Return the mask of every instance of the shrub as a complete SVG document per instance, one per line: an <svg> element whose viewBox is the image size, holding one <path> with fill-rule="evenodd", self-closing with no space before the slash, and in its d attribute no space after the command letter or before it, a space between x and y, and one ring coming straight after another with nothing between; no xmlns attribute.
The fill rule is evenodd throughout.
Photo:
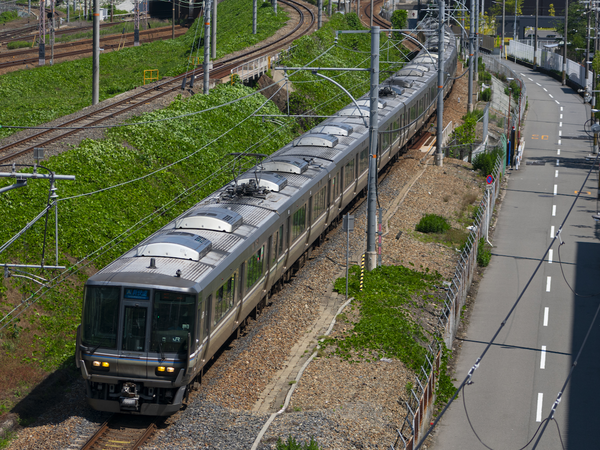
<svg viewBox="0 0 600 450"><path fill-rule="evenodd" d="M308 444L301 444L296 441L294 437L290 436L285 444L279 437L276 446L276 450L319 450L319 447L316 441L312 437Z"/></svg>
<svg viewBox="0 0 600 450"><path fill-rule="evenodd" d="M407 25L408 13L406 10L398 9L392 14L391 21L392 25L394 29L405 29ZM400 41L403 37L400 32L393 32L393 38Z"/></svg>
<svg viewBox="0 0 600 450"><path fill-rule="evenodd" d="M8 43L7 44L7 49L11 50L14 49L31 47L31 43L30 42L22 41L13 41Z"/></svg>
<svg viewBox="0 0 600 450"><path fill-rule="evenodd" d="M6 11L0 14L0 24L2 24L18 19L18 15L17 11Z"/></svg>
<svg viewBox="0 0 600 450"><path fill-rule="evenodd" d="M486 243L484 238L482 237L479 242L477 253L477 264L481 267L487 267L491 259L491 251L489 247Z"/></svg>
<svg viewBox="0 0 600 450"><path fill-rule="evenodd" d="M433 214L426 214L420 221L416 226L415 230L424 233L442 233L450 229L450 225L444 217Z"/></svg>
<svg viewBox="0 0 600 450"><path fill-rule="evenodd" d="M489 102L491 99L491 95L492 93L490 88L487 88L481 92L481 100L485 102Z"/></svg>
<svg viewBox="0 0 600 450"><path fill-rule="evenodd" d="M483 71L479 73L479 80L482 82L491 82L491 77L492 79L491 73Z"/></svg>
<svg viewBox="0 0 600 450"><path fill-rule="evenodd" d="M479 171L481 175L486 176L492 173L496 162L499 156L504 156L504 151L499 147L497 147L488 153L486 152L478 154L473 160L473 169Z"/></svg>

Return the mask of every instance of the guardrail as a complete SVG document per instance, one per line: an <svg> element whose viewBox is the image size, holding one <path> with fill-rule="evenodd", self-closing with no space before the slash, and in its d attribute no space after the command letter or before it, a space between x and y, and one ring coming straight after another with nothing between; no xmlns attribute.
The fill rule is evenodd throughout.
<svg viewBox="0 0 600 450"><path fill-rule="evenodd" d="M415 375L416 380L415 389L410 389L410 398L399 400L407 407L407 413L401 425L397 430L398 435L394 443L390 445L389 450L412 450L427 429L434 405L434 394L436 382L440 367L443 341L448 348L451 348L461 319L460 312L470 288L477 265L477 257L478 247L482 237L489 242L489 227L496 200L499 193L501 179L504 172L504 158L500 155L496 161L492 175L493 181L486 190L482 200L479 204L475 219L463 250L460 255L452 280L447 288L442 312L438 320L438 339L434 340L428 348L428 352L426 356L427 366L421 367L421 371Z"/></svg>
<svg viewBox="0 0 600 450"><path fill-rule="evenodd" d="M231 69L231 77L236 74L242 81L246 81L252 78L259 77L270 69L273 63L277 62L279 60L280 52L274 55L262 56Z"/></svg>

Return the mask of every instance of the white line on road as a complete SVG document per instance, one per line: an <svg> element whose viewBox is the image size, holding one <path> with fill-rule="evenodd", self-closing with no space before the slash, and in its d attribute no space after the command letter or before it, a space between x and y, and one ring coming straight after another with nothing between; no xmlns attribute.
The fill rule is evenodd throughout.
<svg viewBox="0 0 600 450"><path fill-rule="evenodd" d="M528 77L529 80L533 82L533 79L532 79Z"/></svg>
<svg viewBox="0 0 600 450"><path fill-rule="evenodd" d="M560 105L560 104L556 99L555 101L556 103ZM561 108L562 108L562 107L561 106Z"/></svg>
<svg viewBox="0 0 600 450"><path fill-rule="evenodd" d="M541 88L541 84L537 82L536 81L536 85L540 86Z"/></svg>
<svg viewBox="0 0 600 450"><path fill-rule="evenodd" d="M558 169L556 170L555 171L555 177L558 177L558 173L559 173Z"/></svg>
<svg viewBox="0 0 600 450"><path fill-rule="evenodd" d="M561 145L561 139L558 140L558 145Z"/></svg>
<svg viewBox="0 0 600 450"><path fill-rule="evenodd" d="M550 292L551 288L551 278L549 275L547 278L546 288L546 292Z"/></svg>
<svg viewBox="0 0 600 450"><path fill-rule="evenodd" d="M548 255L548 263L550 263L550 265L553 261L553 251L554 250L550 249Z"/></svg>
<svg viewBox="0 0 600 450"><path fill-rule="evenodd" d="M561 105L560 110L563 111L563 107Z"/></svg>
<svg viewBox="0 0 600 450"><path fill-rule="evenodd" d="M563 119L563 114L560 114L560 119Z"/></svg>
<svg viewBox="0 0 600 450"><path fill-rule="evenodd" d="M552 216L556 216L556 205L553 205L552 210ZM552 231L554 230L554 226L552 226Z"/></svg>
<svg viewBox="0 0 600 450"><path fill-rule="evenodd" d="M559 130L559 137L562 136L562 132L563 131Z"/></svg>
<svg viewBox="0 0 600 450"><path fill-rule="evenodd" d="M547 89L545 88L542 89L546 92L547 92Z"/></svg>
<svg viewBox="0 0 600 450"><path fill-rule="evenodd" d="M549 94L550 98L555 98L550 94Z"/></svg>
<svg viewBox="0 0 600 450"><path fill-rule="evenodd" d="M546 359L546 346L541 346L541 354L540 365L540 369L545 369Z"/></svg>
<svg viewBox="0 0 600 450"><path fill-rule="evenodd" d="M555 183L554 188L554 195L557 195L557 186Z"/></svg>
<svg viewBox="0 0 600 450"><path fill-rule="evenodd" d="M559 165L559 159L557 159L556 164L557 168Z"/></svg>
<svg viewBox="0 0 600 450"><path fill-rule="evenodd" d="M543 326L548 326L548 319L549 311L549 307L545 307L544 312Z"/></svg>
<svg viewBox="0 0 600 450"><path fill-rule="evenodd" d="M559 127L562 127L562 122L559 122Z"/></svg>
<svg viewBox="0 0 600 450"><path fill-rule="evenodd" d="M538 393L538 399L536 415L536 422L541 422L542 418L542 409L543 397L543 393Z"/></svg>
<svg viewBox="0 0 600 450"><path fill-rule="evenodd" d="M557 155L560 155L560 149L557 149Z"/></svg>
<svg viewBox="0 0 600 450"><path fill-rule="evenodd" d="M551 226L550 233L550 237L553 238L555 237L555 226Z"/></svg>

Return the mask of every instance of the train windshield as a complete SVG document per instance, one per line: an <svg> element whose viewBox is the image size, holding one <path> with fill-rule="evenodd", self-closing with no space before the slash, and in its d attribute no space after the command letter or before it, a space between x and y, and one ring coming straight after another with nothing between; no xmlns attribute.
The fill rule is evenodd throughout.
<svg viewBox="0 0 600 450"><path fill-rule="evenodd" d="M151 346L150 351L162 353L187 353L188 335L193 336L194 317L195 305L195 295L191 295L182 293L167 291L155 291L154 296L151 341Z"/></svg>
<svg viewBox="0 0 600 450"><path fill-rule="evenodd" d="M108 349L116 349L117 345L120 287L112 287L88 286L86 289L83 313L82 328L83 328L82 339L83 345L87 346L100 347Z"/></svg>

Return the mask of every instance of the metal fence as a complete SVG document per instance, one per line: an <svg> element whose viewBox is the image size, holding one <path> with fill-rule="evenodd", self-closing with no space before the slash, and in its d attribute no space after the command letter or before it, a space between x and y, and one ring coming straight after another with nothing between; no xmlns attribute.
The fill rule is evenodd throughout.
<svg viewBox="0 0 600 450"><path fill-rule="evenodd" d="M407 407L407 413L401 425L397 430L397 436L394 443L388 448L392 450L412 450L427 429L434 405L434 394L441 361L442 349L442 342L451 349L460 321L460 312L470 288L477 265L477 254L481 238L489 242L489 228L496 200L499 193L501 180L505 170L505 159L501 154L497 159L492 173L493 181L488 187L478 207L473 225L463 250L460 255L452 280L447 288L442 311L438 320L438 338L428 348L428 352L426 356L426 364L415 377L415 389L410 390L409 399L399 399ZM506 151L506 139L503 144Z"/></svg>
<svg viewBox="0 0 600 450"><path fill-rule="evenodd" d="M276 53L278 54L261 56L253 60L231 69L231 77L236 74L243 82L253 78L257 78L268 71L272 66L276 62L279 60L280 53Z"/></svg>
<svg viewBox="0 0 600 450"><path fill-rule="evenodd" d="M18 9L16 4L16 0L12 1L1 1L0 4L0 14L9 11L14 11Z"/></svg>

